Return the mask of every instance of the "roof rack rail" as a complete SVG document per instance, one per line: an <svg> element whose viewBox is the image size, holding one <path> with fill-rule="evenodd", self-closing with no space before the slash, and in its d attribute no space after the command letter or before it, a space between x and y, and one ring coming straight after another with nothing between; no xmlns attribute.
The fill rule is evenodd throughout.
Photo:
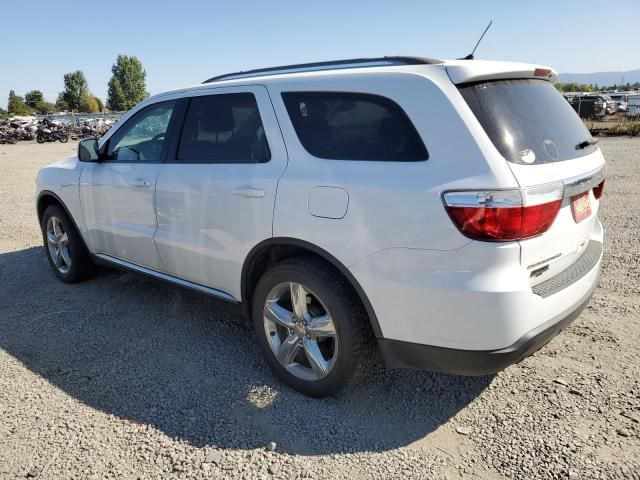
<svg viewBox="0 0 640 480"><path fill-rule="evenodd" d="M320 71L325 70L383 66L414 65L433 64L444 63L440 60L428 58L404 56L386 56L377 58L363 58L329 61L298 64L249 70L225 74L213 77L203 82L205 84L223 80L227 80L237 78L249 78L254 76L271 75L312 71Z"/></svg>

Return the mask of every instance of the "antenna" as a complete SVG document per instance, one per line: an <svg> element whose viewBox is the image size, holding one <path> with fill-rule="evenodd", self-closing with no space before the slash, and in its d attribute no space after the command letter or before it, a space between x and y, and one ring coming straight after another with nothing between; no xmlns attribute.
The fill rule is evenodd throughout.
<svg viewBox="0 0 640 480"><path fill-rule="evenodd" d="M474 58L474 54L478 46L487 32L491 26L493 22L493 20L491 20L475 45L471 53L462 59L463 60L473 60Z"/></svg>

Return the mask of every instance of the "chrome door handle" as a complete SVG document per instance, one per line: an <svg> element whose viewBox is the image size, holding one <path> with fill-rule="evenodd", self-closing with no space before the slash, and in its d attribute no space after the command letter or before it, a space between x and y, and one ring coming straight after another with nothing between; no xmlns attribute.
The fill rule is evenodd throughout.
<svg viewBox="0 0 640 480"><path fill-rule="evenodd" d="M247 198L261 198L265 196L265 191L261 189L249 187L243 188L237 188L233 190L233 195L241 196Z"/></svg>
<svg viewBox="0 0 640 480"><path fill-rule="evenodd" d="M136 178L138 179L133 180L131 184L134 187L138 187L142 188L145 187L149 187L151 186L150 182L141 178Z"/></svg>

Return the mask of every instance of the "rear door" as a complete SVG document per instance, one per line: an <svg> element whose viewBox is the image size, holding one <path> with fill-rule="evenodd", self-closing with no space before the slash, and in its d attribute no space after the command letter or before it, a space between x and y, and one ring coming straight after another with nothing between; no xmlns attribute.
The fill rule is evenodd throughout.
<svg viewBox="0 0 640 480"><path fill-rule="evenodd" d="M170 149L167 160L159 175L156 190L156 209L158 221L155 242L166 272L183 279L228 293L240 300L240 274L244 260L251 249L259 242L272 236L272 223L277 183L287 164L287 154L271 102L265 87L254 85L243 87L223 87L197 91L189 98L179 141Z"/></svg>
<svg viewBox="0 0 640 480"><path fill-rule="evenodd" d="M459 86L462 95L498 151L505 159L521 187L528 187L551 184L565 191L562 206L551 228L541 236L520 241L522 266L532 271L538 267L549 266L530 279L533 286L558 273L574 262L587 248L591 234L596 226L599 202L594 195L593 187L603 181L604 158L587 129L571 107L549 81L536 79L509 79L482 82Z"/></svg>

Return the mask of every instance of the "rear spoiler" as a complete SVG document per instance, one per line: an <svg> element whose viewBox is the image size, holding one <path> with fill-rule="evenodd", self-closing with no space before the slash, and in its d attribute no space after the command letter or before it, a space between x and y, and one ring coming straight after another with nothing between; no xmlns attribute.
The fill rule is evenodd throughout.
<svg viewBox="0 0 640 480"><path fill-rule="evenodd" d="M521 63L490 61L466 60L459 61L446 61L445 66L446 71L453 84L459 84L506 79L540 79L555 82L557 78L557 72L550 67Z"/></svg>

